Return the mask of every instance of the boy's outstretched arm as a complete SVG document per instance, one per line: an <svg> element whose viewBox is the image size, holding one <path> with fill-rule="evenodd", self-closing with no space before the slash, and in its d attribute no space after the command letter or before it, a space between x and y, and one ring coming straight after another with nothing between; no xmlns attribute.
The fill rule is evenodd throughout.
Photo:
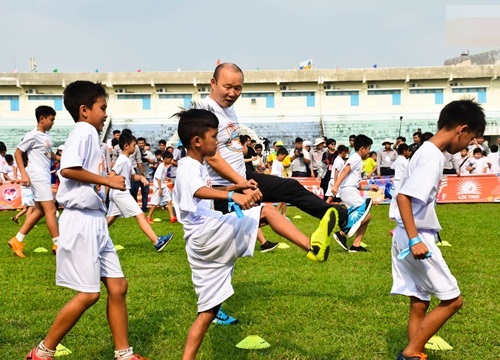
<svg viewBox="0 0 500 360"><path fill-rule="evenodd" d="M413 216L411 198L410 196L399 193L396 198L401 217L407 234L409 239L414 239L412 238L418 237L418 233ZM411 247L411 249L414 259L425 259L429 251L427 247L423 242L419 242Z"/></svg>
<svg viewBox="0 0 500 360"><path fill-rule="evenodd" d="M200 199L227 200L229 192L224 190L206 187L200 187L194 194L194 196ZM235 193L232 196L232 200L238 204L243 209L248 209L252 208L255 204L251 195Z"/></svg>
<svg viewBox="0 0 500 360"><path fill-rule="evenodd" d="M82 182L106 186L110 188L121 190L126 190L125 179L123 176L119 175L109 177L105 177L91 172L80 167L73 167L71 168L66 168L60 171L61 176L70 179Z"/></svg>

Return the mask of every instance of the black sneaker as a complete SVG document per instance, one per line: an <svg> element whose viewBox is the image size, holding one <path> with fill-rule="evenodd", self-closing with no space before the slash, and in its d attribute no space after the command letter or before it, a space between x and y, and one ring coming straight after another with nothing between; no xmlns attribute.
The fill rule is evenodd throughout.
<svg viewBox="0 0 500 360"><path fill-rule="evenodd" d="M280 243L269 242L271 241L266 241L265 243L260 245L260 251L263 253L269 252L277 248L279 244Z"/></svg>
<svg viewBox="0 0 500 360"><path fill-rule="evenodd" d="M336 241L345 251L349 251L349 249L347 245L347 241L345 236L340 233L342 232L335 232L337 233L333 233L333 237Z"/></svg>
<svg viewBox="0 0 500 360"><path fill-rule="evenodd" d="M357 247L353 245L352 245L349 250L349 252L356 253L363 252L367 252L367 249L361 246Z"/></svg>

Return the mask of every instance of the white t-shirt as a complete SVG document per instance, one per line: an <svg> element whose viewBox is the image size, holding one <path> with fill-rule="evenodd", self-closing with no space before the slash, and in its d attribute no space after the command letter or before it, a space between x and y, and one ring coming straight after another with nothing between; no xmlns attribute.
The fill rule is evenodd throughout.
<svg viewBox="0 0 500 360"><path fill-rule="evenodd" d="M490 164L491 162L491 167L487 173L496 174L500 173L500 161L499 152L494 152L496 153L491 152L486 156Z"/></svg>
<svg viewBox="0 0 500 360"><path fill-rule="evenodd" d="M49 132L41 132L36 128L26 134L21 142L17 146L17 148L26 153L28 157L30 166L27 171L31 181L38 182L36 181L50 182L51 178L51 164L52 142L51 137Z"/></svg>
<svg viewBox="0 0 500 360"><path fill-rule="evenodd" d="M173 161L174 159L177 163L182 157L182 153L180 149L179 148L175 148L173 151ZM176 178L177 170L177 166L176 166L172 164L171 167L171 178Z"/></svg>
<svg viewBox="0 0 500 360"><path fill-rule="evenodd" d="M350 156L344 166L350 165L350 171L341 184L339 188L353 187L357 189L359 187L359 183L361 179L361 175L363 167L361 156L356 152Z"/></svg>
<svg viewBox="0 0 500 360"><path fill-rule="evenodd" d="M130 190L131 186L131 176L136 173L133 168L130 160L128 156L121 153L118 158L112 169L116 174L124 176L127 190ZM122 190L110 189L110 197L116 191L120 191Z"/></svg>
<svg viewBox="0 0 500 360"><path fill-rule="evenodd" d="M6 165L3 166L2 173L6 175L12 180L14 180L14 167L15 166L6 164ZM6 178L2 177L2 181L3 180Z"/></svg>
<svg viewBox="0 0 500 360"><path fill-rule="evenodd" d="M418 229L425 229L429 230L440 231L441 227L435 209L435 200L438 193L439 182L442 176L445 158L442 152L430 141L425 141L414 154L407 166L404 174L395 190L390 206L389 217L397 222L399 226L403 227L403 223L399 211L396 199L399 193L404 194L411 197L412 211L417 230Z"/></svg>
<svg viewBox="0 0 500 360"><path fill-rule="evenodd" d="M485 157L481 157L479 160L473 157L469 159L469 160L466 167L472 166L474 169L468 174L474 175L487 173L489 169L485 172L483 172L484 168L488 168L488 163Z"/></svg>
<svg viewBox="0 0 500 360"><path fill-rule="evenodd" d="M178 220L183 226L186 241L188 241L190 236L197 231L198 228L204 224L207 218L219 218L223 216L221 212L213 210L213 200L207 199L201 199L194 197L195 192L202 187L212 187L212 181L205 166L188 156L186 156L179 161L179 165L177 171L177 178L173 193L173 200Z"/></svg>
<svg viewBox="0 0 500 360"><path fill-rule="evenodd" d="M272 166L271 175L273 175L279 177L284 177L284 168L282 162L275 159L273 162Z"/></svg>
<svg viewBox="0 0 500 360"><path fill-rule="evenodd" d="M4 156L0 155L0 169L4 169L3 168L7 163Z"/></svg>
<svg viewBox="0 0 500 360"><path fill-rule="evenodd" d="M464 157L461 156L460 152L459 152L454 155L454 157L455 169L457 173L457 174L464 175L468 175L469 173L466 169L468 165L467 166L468 160L468 154Z"/></svg>
<svg viewBox="0 0 500 360"><path fill-rule="evenodd" d="M162 181L161 182L161 187L162 189L166 187L166 181L168 169L162 161L157 168L156 173L155 171L153 182L153 186L154 188L158 188L158 180Z"/></svg>
<svg viewBox="0 0 500 360"><path fill-rule="evenodd" d="M79 167L92 173L107 177L106 168L105 164L106 160L102 151L98 133L95 127L85 122L77 122L65 143L65 148L61 160L60 170L75 167ZM60 185L56 197L57 201L65 208L96 210L106 211L105 201L106 197L106 190L104 186L82 182L77 180L70 179L60 176ZM32 165L31 161L29 167L31 168Z"/></svg>
<svg viewBox="0 0 500 360"><path fill-rule="evenodd" d="M398 157L391 166L391 169L395 170L394 180L395 182L399 181L402 177L408 163L408 159L401 155L398 156Z"/></svg>
<svg viewBox="0 0 500 360"><path fill-rule="evenodd" d="M292 172L305 172L307 171L307 167L305 163L304 159L306 159L310 160L310 154L307 150L303 148L301 151L304 156L302 157L296 157L293 161L291 165L292 169ZM293 154L295 149L291 149L293 150L290 150L290 154Z"/></svg>
<svg viewBox="0 0 500 360"><path fill-rule="evenodd" d="M223 108L208 96L203 100L203 104L211 107L219 120L218 135L218 151L221 156L234 170L244 178L246 178L246 169L243 156L242 147L239 139L240 129L237 117L233 107ZM233 184L227 180L220 177L207 163L206 166L213 185L217 185L228 186Z"/></svg>

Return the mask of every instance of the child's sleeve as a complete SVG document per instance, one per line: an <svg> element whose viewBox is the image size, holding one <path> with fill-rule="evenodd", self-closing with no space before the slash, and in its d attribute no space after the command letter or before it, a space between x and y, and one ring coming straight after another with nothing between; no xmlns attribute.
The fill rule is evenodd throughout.
<svg viewBox="0 0 500 360"><path fill-rule="evenodd" d="M435 171L440 167L435 161L425 161L425 159L420 158L416 163L412 162L408 165L407 177L406 181L400 189L399 193L415 198L423 203L427 203L429 199L434 198L437 194L437 185L442 175L439 171Z"/></svg>
<svg viewBox="0 0 500 360"><path fill-rule="evenodd" d="M17 146L17 148L23 152L27 152L30 149L35 145L35 139L32 133L30 132L31 133L27 133L23 139Z"/></svg>
<svg viewBox="0 0 500 360"><path fill-rule="evenodd" d="M60 166L60 170L68 168L79 167L83 167L85 161L91 154L88 154L89 148L86 143L91 141L90 137L73 136L70 141L66 141L65 145L64 154L61 159Z"/></svg>
<svg viewBox="0 0 500 360"><path fill-rule="evenodd" d="M186 163L178 167L177 177L174 190L177 194L177 200L179 209L183 211L196 212L197 208L197 203L195 200L194 195L198 189L207 186L202 177L202 173L200 168L190 169Z"/></svg>

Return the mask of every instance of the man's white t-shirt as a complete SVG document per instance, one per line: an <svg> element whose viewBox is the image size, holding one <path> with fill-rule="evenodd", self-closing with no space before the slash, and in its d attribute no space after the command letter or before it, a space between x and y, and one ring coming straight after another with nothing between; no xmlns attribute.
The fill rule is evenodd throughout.
<svg viewBox="0 0 500 360"><path fill-rule="evenodd" d="M51 164L52 142L51 137L49 132L41 132L36 128L26 134L21 142L17 146L17 148L26 153L28 157L30 166L27 170L27 174L32 182L36 182L41 181L46 182L50 182L51 178Z"/></svg>
<svg viewBox="0 0 500 360"><path fill-rule="evenodd" d="M292 169L292 172L305 172L307 171L307 167L304 161L304 159L306 159L310 160L310 154L307 150L303 148L302 151L303 157L296 157L293 161L291 165ZM291 152L289 153L293 154L295 149L289 151Z"/></svg>
<svg viewBox="0 0 500 360"><path fill-rule="evenodd" d="M282 162L275 159L273 162L272 166L271 175L273 175L279 177L284 177L284 168Z"/></svg>
<svg viewBox="0 0 500 360"><path fill-rule="evenodd" d="M344 166L350 165L350 171L345 178L341 184L339 188L353 187L358 188L361 178L362 168L363 170L362 160L359 154L356 152L350 156Z"/></svg>
<svg viewBox="0 0 500 360"><path fill-rule="evenodd" d="M113 167L112 170L118 175L124 176L125 179L126 189L130 191L131 185L131 176L136 173L133 168L130 160L128 156L127 156L122 153L118 157L116 162ZM110 189L110 197L116 192L123 192L120 190L114 189Z"/></svg>
<svg viewBox="0 0 500 360"><path fill-rule="evenodd" d="M242 147L239 138L240 133L240 128L236 114L233 107L223 108L208 96L203 101L203 105L211 107L213 111L216 115L219 121L218 134L217 138L218 142L218 150L220 155L236 172L244 178L246 178L246 169L243 156ZM206 165L209 175L212 180L212 185L228 186L233 185L231 182L221 177L207 164Z"/></svg>
<svg viewBox="0 0 500 360"><path fill-rule="evenodd" d="M414 154L407 166L404 174L395 190L390 206L389 217L397 222L399 226L404 227L400 214L396 199L398 194L404 194L411 197L412 209L415 224L417 229L425 229L429 230L440 231L441 227L435 209L435 200L438 193L439 182L442 176L444 166L445 158L442 152L430 141L425 141Z"/></svg>
<svg viewBox="0 0 500 360"><path fill-rule="evenodd" d="M212 181L205 166L196 160L187 156L179 160L179 165L177 171L177 178L173 193L173 201L178 220L183 226L186 241L189 241L189 237L198 230L198 228L204 224L207 218L219 218L223 216L221 212L213 210L213 200L209 199L200 199L193 196L197 190L203 187L212 187Z"/></svg>
<svg viewBox="0 0 500 360"><path fill-rule="evenodd" d="M496 153L491 152L487 155L487 159L491 164L491 168L487 172L492 174L496 174L500 173L500 161L499 152L494 152Z"/></svg>
<svg viewBox="0 0 500 360"><path fill-rule="evenodd" d="M98 133L95 127L85 122L77 122L65 143L65 148L62 156L60 169L79 167L95 174L107 177L106 168L105 164L106 160L102 151ZM104 186L82 182L77 180L70 179L60 176L60 185L56 197L57 201L65 208L96 210L106 211L105 201L106 197L106 190ZM29 167L31 168L32 165L31 161Z"/></svg>

